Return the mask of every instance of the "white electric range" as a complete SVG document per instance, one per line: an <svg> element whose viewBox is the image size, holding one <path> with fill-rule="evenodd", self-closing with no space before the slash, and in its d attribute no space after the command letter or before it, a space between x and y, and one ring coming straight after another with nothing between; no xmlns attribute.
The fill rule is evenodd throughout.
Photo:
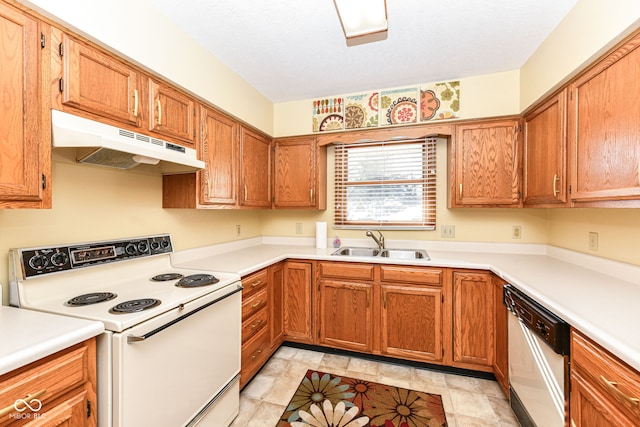
<svg viewBox="0 0 640 427"><path fill-rule="evenodd" d="M238 413L241 333L241 281L237 274L194 269L174 268L171 263L172 243L169 234L116 240L33 248L12 249L9 254L10 272L10 304L18 307L104 322L106 332L98 337L97 353L98 385L98 418L100 427L136 427L142 425L167 426L228 426Z"/></svg>

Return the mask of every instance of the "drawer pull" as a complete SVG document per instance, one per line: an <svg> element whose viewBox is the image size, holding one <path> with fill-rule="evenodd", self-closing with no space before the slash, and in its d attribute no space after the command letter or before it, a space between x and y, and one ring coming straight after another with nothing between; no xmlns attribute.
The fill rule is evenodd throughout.
<svg viewBox="0 0 640 427"><path fill-rule="evenodd" d="M253 329L257 328L258 326L262 324L262 320L258 320L258 321L251 325L250 327Z"/></svg>
<svg viewBox="0 0 640 427"><path fill-rule="evenodd" d="M138 91L136 88L134 91L134 111L133 113L134 117L138 117L138 107L139 103L138 98Z"/></svg>
<svg viewBox="0 0 640 427"><path fill-rule="evenodd" d="M250 307L255 308L256 308L260 306L262 303L262 301L260 300L254 304Z"/></svg>
<svg viewBox="0 0 640 427"><path fill-rule="evenodd" d="M628 402L632 405L636 407L640 407L640 399L628 396L621 391L617 387L617 382L607 380L602 374L600 379L607 389L624 400Z"/></svg>
<svg viewBox="0 0 640 427"><path fill-rule="evenodd" d="M18 412L22 412L28 409L32 409L32 411L38 411L42 407L42 403L39 399L35 402L32 401L38 398L46 393L46 389L44 389L32 394L28 394L25 398L21 399L17 399L14 403L6 407L0 411L0 418L4 418L5 416L10 414L15 411Z"/></svg>
<svg viewBox="0 0 640 427"><path fill-rule="evenodd" d="M252 283L251 286L253 288L254 288L260 285L261 284L261 280L259 280L257 281Z"/></svg>
<svg viewBox="0 0 640 427"><path fill-rule="evenodd" d="M557 183L560 179L557 174L554 174L553 181L553 195L554 197L558 195L560 191L561 190L558 190L556 185Z"/></svg>
<svg viewBox="0 0 640 427"><path fill-rule="evenodd" d="M262 353L263 349L259 349L252 355L252 359L255 359Z"/></svg>

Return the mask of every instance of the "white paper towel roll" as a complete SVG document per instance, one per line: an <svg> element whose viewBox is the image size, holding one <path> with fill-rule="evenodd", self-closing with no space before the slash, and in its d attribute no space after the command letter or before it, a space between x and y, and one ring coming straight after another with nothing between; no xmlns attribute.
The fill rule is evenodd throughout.
<svg viewBox="0 0 640 427"><path fill-rule="evenodd" d="M327 223L325 222L316 222L316 248L326 248L327 246Z"/></svg>

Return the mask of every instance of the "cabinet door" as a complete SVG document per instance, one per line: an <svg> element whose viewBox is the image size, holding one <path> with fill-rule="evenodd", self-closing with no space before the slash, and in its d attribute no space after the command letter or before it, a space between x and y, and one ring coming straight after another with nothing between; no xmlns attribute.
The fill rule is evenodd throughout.
<svg viewBox="0 0 640 427"><path fill-rule="evenodd" d="M199 172L200 182L200 203L207 204L236 205L237 199L236 195L238 164L238 126L236 122L225 116L203 107L201 111L202 124L201 137L201 158L206 163L205 170Z"/></svg>
<svg viewBox="0 0 640 427"><path fill-rule="evenodd" d="M455 172L452 178L451 195L451 207L464 206L518 206L520 202L520 133L520 122L516 119L499 121L475 123L456 126L455 140L452 146L452 160Z"/></svg>
<svg viewBox="0 0 640 427"><path fill-rule="evenodd" d="M2 95L0 113L0 207L50 207L41 205L45 197L45 185L50 185L50 133L50 115L48 109L43 108L43 97L40 88L41 59L40 30L38 21L12 8L5 3L0 3L0 56L2 57L0 69L0 91ZM46 120L41 118L46 115Z"/></svg>
<svg viewBox="0 0 640 427"><path fill-rule="evenodd" d="M321 162L322 154L317 146L317 138L310 137L278 140L274 141L274 208L309 208L326 209L326 191L324 183L325 179L326 160Z"/></svg>
<svg viewBox="0 0 640 427"><path fill-rule="evenodd" d="M440 288L409 286L381 285L381 337L381 354L414 360L432 362L441 362L443 358L443 294Z"/></svg>
<svg viewBox="0 0 640 427"><path fill-rule="evenodd" d="M319 309L318 313L320 333L319 338L321 344L368 353L372 351L373 337L372 312L373 284L367 283L344 282L329 280L322 280L319 285Z"/></svg>
<svg viewBox="0 0 640 427"><path fill-rule="evenodd" d="M570 407L571 425L577 427L631 427L639 425L640 420L632 421L621 411L616 406L609 398L602 393L598 387L593 385L588 376L583 376L580 369L571 369L571 382Z"/></svg>
<svg viewBox="0 0 640 427"><path fill-rule="evenodd" d="M139 126L139 113L142 101L138 81L138 73L122 63L63 34L62 57L63 61L62 92L62 104L109 118L128 124Z"/></svg>
<svg viewBox="0 0 640 427"><path fill-rule="evenodd" d="M162 135L177 139L189 146L195 146L197 115L196 106L194 100L170 87L166 85L149 80L149 86L150 116L149 130Z"/></svg>
<svg viewBox="0 0 640 427"><path fill-rule="evenodd" d="M240 178L241 190L240 205L247 207L271 207L271 202L270 159L270 148L271 144L270 140L266 137L241 126L240 137Z"/></svg>
<svg viewBox="0 0 640 427"><path fill-rule="evenodd" d="M464 272L454 271L452 280L453 286L453 357L454 365L475 365L475 367L491 367L494 359L494 328L493 324L494 312L494 301L493 286L490 273Z"/></svg>
<svg viewBox="0 0 640 427"><path fill-rule="evenodd" d="M577 202L603 201L631 199L640 199L640 105L637 94L640 93L640 48L640 35L631 40L580 77L570 86L571 98L569 105L569 139L570 143L572 199Z"/></svg>
<svg viewBox="0 0 640 427"><path fill-rule="evenodd" d="M271 345L272 349L277 348L282 342L284 338L284 271L283 264L281 263L269 267L269 280L270 318L269 316L271 335Z"/></svg>
<svg viewBox="0 0 640 427"><path fill-rule="evenodd" d="M523 167L524 181L524 204L529 207L555 205L567 203L566 156L567 147L566 130L566 114L567 90L566 88L558 94L527 115L524 119L524 163Z"/></svg>
<svg viewBox="0 0 640 427"><path fill-rule="evenodd" d="M285 339L295 341L309 343L313 343L312 326L312 264L308 262L295 262L291 261L285 263L284 278L284 327Z"/></svg>

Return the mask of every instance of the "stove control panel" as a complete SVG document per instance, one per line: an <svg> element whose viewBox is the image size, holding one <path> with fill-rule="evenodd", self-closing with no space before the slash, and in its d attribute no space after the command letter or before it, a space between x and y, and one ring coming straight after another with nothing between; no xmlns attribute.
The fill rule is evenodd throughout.
<svg viewBox="0 0 640 427"><path fill-rule="evenodd" d="M110 241L95 242L75 245L40 248L20 249L15 250L19 253L25 279L45 274L100 264L156 255L171 253L173 249L170 234Z"/></svg>

